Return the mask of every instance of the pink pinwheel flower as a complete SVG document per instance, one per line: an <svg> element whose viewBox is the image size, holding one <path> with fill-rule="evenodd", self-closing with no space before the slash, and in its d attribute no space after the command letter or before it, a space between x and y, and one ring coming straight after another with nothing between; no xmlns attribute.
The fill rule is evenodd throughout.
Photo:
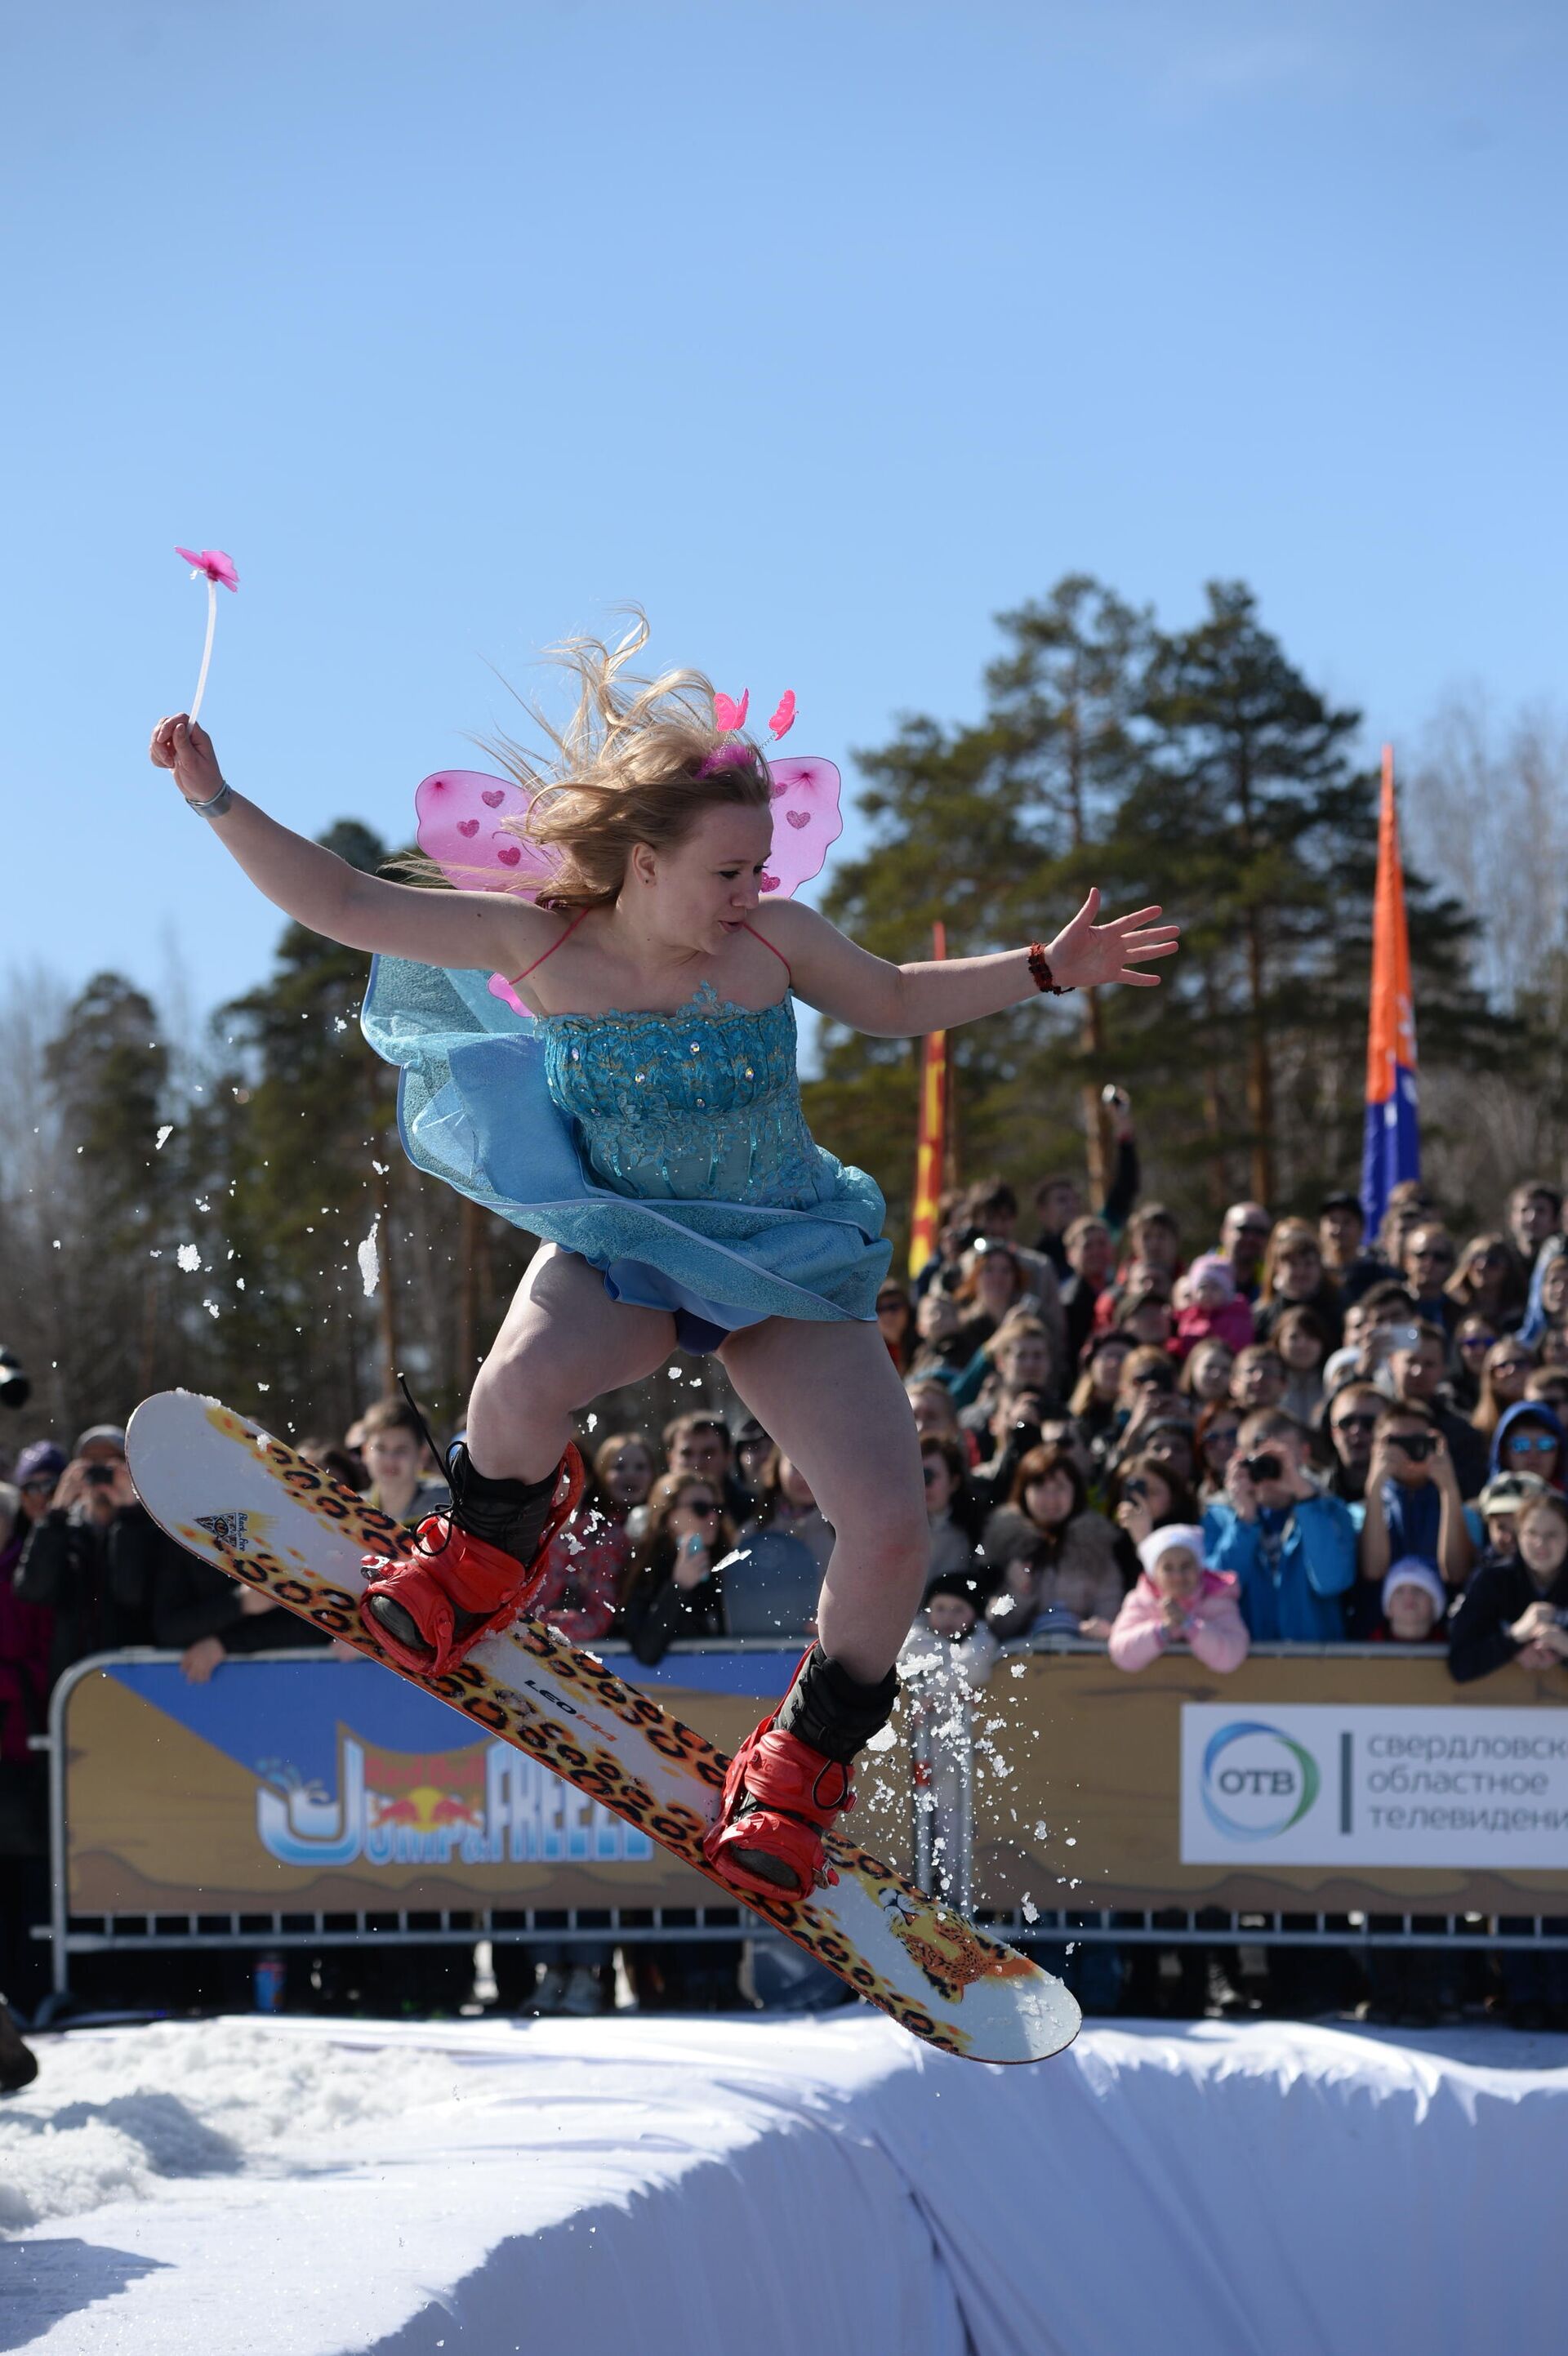
<svg viewBox="0 0 1568 2356"><path fill-rule="evenodd" d="M721 733L731 733L744 727L749 702L749 690L745 690L737 703L725 694L715 691L714 700L715 724Z"/></svg>
<svg viewBox="0 0 1568 2356"><path fill-rule="evenodd" d="M210 550L194 551L177 545L176 552L214 584L220 584L232 592L238 592L238 576L232 560L221 551Z"/></svg>

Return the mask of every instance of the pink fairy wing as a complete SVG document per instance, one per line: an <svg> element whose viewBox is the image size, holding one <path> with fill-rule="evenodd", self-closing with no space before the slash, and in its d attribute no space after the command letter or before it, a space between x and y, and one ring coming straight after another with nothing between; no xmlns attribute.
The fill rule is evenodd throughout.
<svg viewBox="0 0 1568 2356"><path fill-rule="evenodd" d="M529 808L528 797L515 782L485 773L446 769L424 778L416 791L417 841L457 889L509 892L521 897L535 897L554 880L555 864L548 851L501 829L500 820L522 817ZM532 1018L504 976L491 975L489 990L524 1020Z"/></svg>
<svg viewBox="0 0 1568 2356"><path fill-rule="evenodd" d="M773 783L774 841L760 886L765 893L789 897L822 870L828 850L843 832L841 773L832 762L814 756L769 761L768 765Z"/></svg>
<svg viewBox="0 0 1568 2356"><path fill-rule="evenodd" d="M418 844L440 867L456 888L508 892L534 898L554 877L554 862L545 851L503 829L500 820L523 817L529 807L528 798L514 782L485 773L446 769L424 778L416 791Z"/></svg>

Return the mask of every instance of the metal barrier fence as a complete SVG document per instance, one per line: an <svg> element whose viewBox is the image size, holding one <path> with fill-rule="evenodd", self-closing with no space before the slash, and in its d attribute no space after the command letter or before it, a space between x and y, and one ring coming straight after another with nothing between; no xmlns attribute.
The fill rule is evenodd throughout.
<svg viewBox="0 0 1568 2356"><path fill-rule="evenodd" d="M1441 1660L1404 1660L1383 1647L1259 1647L1232 1679L1171 1657L1134 1677L1111 1667L1103 1647L1058 1638L1006 1649L984 1687L972 1694L950 1660L908 1682L897 1743L876 1756L856 1837L1019 1944L1568 1949L1568 1719L1550 1679L1509 1672L1506 1704L1447 1684ZM741 1940L775 1936L742 1906L711 1903L713 1886L415 1688L318 1653L259 1655L225 1665L210 1687L185 1687L175 1655L134 1652L81 1662L57 1687L51 1708L52 1965L57 1998L69 1993L71 1956L158 1948L324 1949L360 1944ZM1378 1740L1424 1755L1525 1759L1537 1805L1488 1812L1541 1818L1519 1862L1503 1831L1464 1836L1446 1864L1337 1862L1354 1822L1346 1776ZM720 1641L682 1648L649 1671L612 1643L595 1649L728 1747L788 1680L796 1644ZM1273 1743L1275 1762L1242 1774L1273 1790L1302 1756L1316 1837L1295 1862L1258 1866L1277 1833L1243 1824L1232 1846L1197 1813L1204 1791L1193 1745L1230 1711L1225 1740Z"/></svg>

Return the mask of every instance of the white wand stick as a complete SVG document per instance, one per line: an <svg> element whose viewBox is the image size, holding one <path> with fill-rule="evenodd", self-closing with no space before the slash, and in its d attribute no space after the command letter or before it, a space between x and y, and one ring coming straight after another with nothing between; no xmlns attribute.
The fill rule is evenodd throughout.
<svg viewBox="0 0 1568 2356"><path fill-rule="evenodd" d="M216 625L216 588L220 582L232 592L237 592L238 575L232 562L223 552L213 550L192 551L177 545L176 552L193 566L192 578L204 574L209 591L205 640L198 681L188 717L193 726L199 718L209 669Z"/></svg>

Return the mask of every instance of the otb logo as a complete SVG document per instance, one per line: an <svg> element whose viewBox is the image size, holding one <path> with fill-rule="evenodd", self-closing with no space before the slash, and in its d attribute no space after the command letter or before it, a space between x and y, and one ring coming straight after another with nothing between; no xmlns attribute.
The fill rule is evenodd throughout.
<svg viewBox="0 0 1568 2356"><path fill-rule="evenodd" d="M1318 1766L1311 1752L1300 1742L1265 1722L1243 1720L1230 1723L1215 1731L1204 1751L1200 1782L1202 1803L1211 1824L1231 1841L1262 1841L1277 1837L1302 1820L1316 1801L1321 1785Z"/></svg>

